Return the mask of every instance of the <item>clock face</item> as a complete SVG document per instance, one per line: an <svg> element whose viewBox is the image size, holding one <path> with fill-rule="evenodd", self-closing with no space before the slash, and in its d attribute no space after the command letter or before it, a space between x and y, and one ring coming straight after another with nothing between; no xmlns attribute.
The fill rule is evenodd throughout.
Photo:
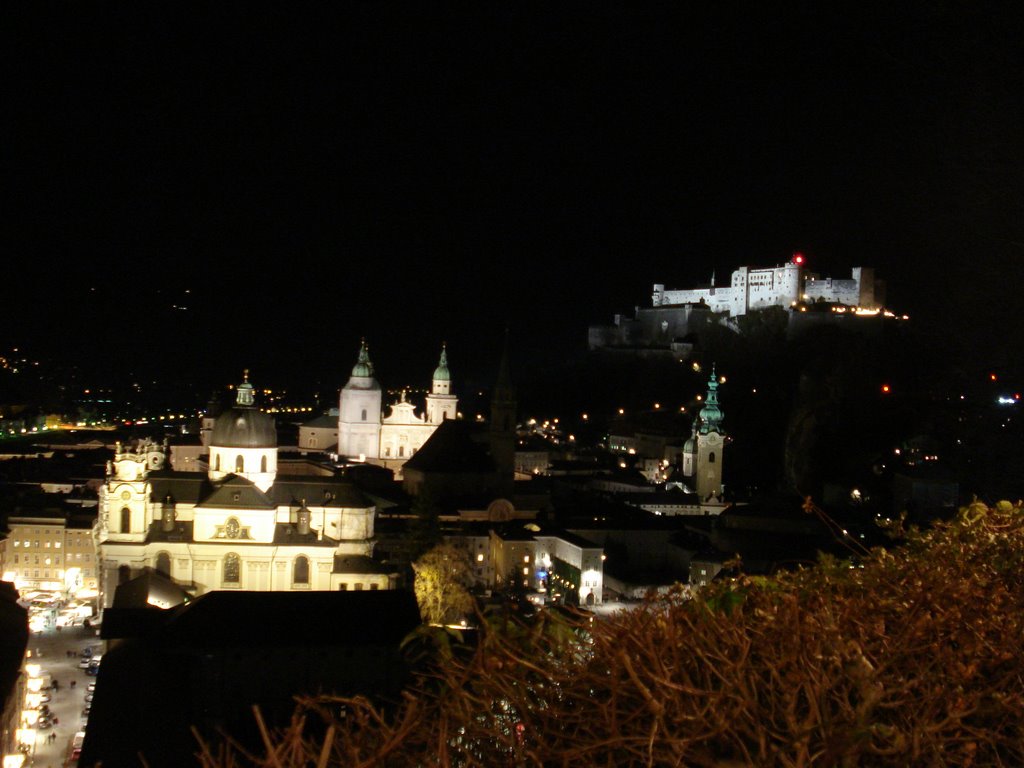
<svg viewBox="0 0 1024 768"><path fill-rule="evenodd" d="M130 491L126 490L121 493L121 499L127 501L131 499L131 495Z"/></svg>

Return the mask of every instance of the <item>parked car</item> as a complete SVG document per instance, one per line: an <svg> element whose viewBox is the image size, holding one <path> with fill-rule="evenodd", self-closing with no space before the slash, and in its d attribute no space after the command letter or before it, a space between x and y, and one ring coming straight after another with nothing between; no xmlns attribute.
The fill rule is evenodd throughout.
<svg viewBox="0 0 1024 768"><path fill-rule="evenodd" d="M88 684L87 689L88 692L92 692L95 690L96 684L95 682L92 682Z"/></svg>
<svg viewBox="0 0 1024 768"><path fill-rule="evenodd" d="M99 668L99 663L90 663L85 670L86 674L92 676L97 676Z"/></svg>
<svg viewBox="0 0 1024 768"><path fill-rule="evenodd" d="M84 701L87 703L89 703L93 700L94 694L90 692L85 694Z"/></svg>
<svg viewBox="0 0 1024 768"><path fill-rule="evenodd" d="M83 717L87 717L90 713L91 709L91 705L89 704L85 704L87 705L83 708L81 713Z"/></svg>
<svg viewBox="0 0 1024 768"><path fill-rule="evenodd" d="M53 723L52 719L48 716L42 716L37 719L36 724L37 728L41 730L46 730L52 727Z"/></svg>

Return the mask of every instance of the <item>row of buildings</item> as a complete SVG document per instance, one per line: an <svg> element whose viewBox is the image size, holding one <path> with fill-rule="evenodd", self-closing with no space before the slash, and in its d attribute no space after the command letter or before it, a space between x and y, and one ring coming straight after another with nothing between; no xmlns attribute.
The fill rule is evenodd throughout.
<svg viewBox="0 0 1024 768"><path fill-rule="evenodd" d="M7 537L0 541L0 568L6 580L45 589L102 595L101 604L110 605L117 586L146 571L161 573L193 596L216 590L293 591L388 590L401 585L404 566L400 541L411 518L407 500L404 515L394 513L396 495L454 501L445 508L446 538L468 551L475 585L484 589L513 585L532 590L572 589L582 604L603 602L603 548L578 533L534 525L540 505L515 484L517 444L516 400L505 355L492 396L490 419L485 423L459 419L446 350L442 350L422 417L404 396L384 414L381 388L364 342L347 383L341 389L335 431L321 431L315 443L327 454L308 455L280 450L274 418L260 410L248 374L235 389L235 403L225 412L204 418L199 445L178 447L148 439L115 443L102 477L89 481L96 494L96 505L73 516L60 512L9 515ZM720 513L725 438L717 395L718 379L712 372L705 403L680 454L684 478L677 482L671 514L703 515ZM353 481L359 469L373 467L396 479L390 492ZM300 449L312 430L325 430L320 419L300 429ZM380 510L389 509L387 526L378 528Z"/></svg>

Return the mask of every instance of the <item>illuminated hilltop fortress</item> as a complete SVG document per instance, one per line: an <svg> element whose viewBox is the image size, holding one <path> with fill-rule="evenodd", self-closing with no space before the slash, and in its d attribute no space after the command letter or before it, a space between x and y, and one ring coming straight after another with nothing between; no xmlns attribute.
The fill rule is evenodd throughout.
<svg viewBox="0 0 1024 768"><path fill-rule="evenodd" d="M854 267L848 279L822 278L806 269L804 256L796 254L786 264L767 268L742 266L733 271L728 285L716 286L713 274L709 286L691 289L667 290L663 284L654 284L651 308L637 308L633 320L616 314L613 326L590 326L589 345L591 349L611 347L670 346L693 330L692 323L698 318L705 323L710 319L737 330L737 318L752 312L777 307L792 311L808 305L824 304L866 314L878 314L884 299L884 283L876 278L872 268Z"/></svg>

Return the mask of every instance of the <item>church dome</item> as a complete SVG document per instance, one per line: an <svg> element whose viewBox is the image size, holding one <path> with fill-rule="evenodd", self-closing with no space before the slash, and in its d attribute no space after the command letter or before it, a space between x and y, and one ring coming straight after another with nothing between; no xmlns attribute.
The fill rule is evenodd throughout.
<svg viewBox="0 0 1024 768"><path fill-rule="evenodd" d="M363 339L357 361L352 370L351 377L342 390L379 391L381 387L374 377L374 367L369 357L368 347Z"/></svg>
<svg viewBox="0 0 1024 768"><path fill-rule="evenodd" d="M364 340L361 344L360 350L357 362L353 368L351 374L353 377L368 378L373 377L374 373L373 365L369 358L368 349Z"/></svg>
<svg viewBox="0 0 1024 768"><path fill-rule="evenodd" d="M259 411L254 404L252 385L248 382L246 373L246 379L238 388L236 405L219 416L215 421L210 442L212 446L232 448L277 448L276 426L272 417Z"/></svg>
<svg viewBox="0 0 1024 768"><path fill-rule="evenodd" d="M450 381L451 378L447 363L446 348L443 347L438 365L433 374L433 380L438 381Z"/></svg>

